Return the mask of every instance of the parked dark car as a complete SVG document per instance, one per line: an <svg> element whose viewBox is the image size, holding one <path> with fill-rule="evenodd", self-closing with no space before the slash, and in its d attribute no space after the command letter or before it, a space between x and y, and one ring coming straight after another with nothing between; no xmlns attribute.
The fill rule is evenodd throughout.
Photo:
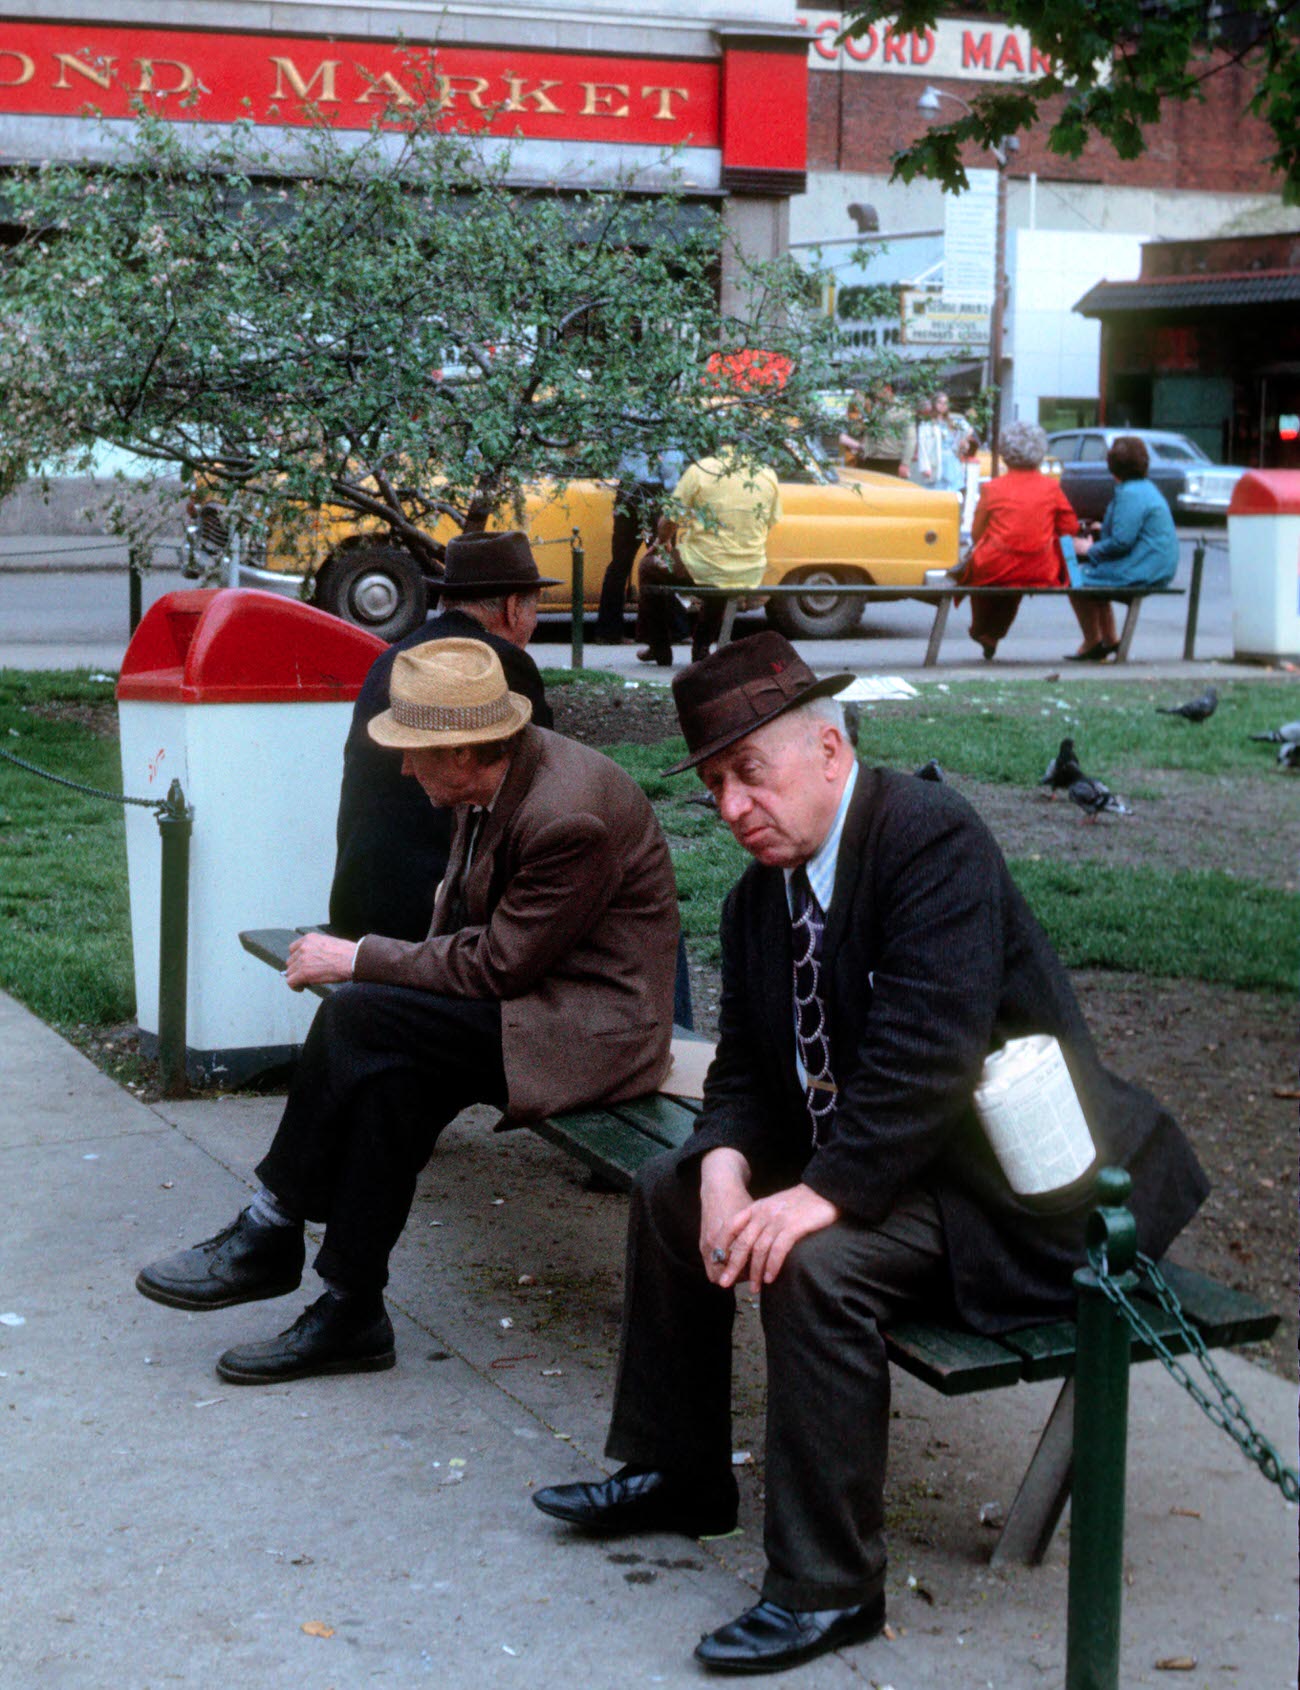
<svg viewBox="0 0 1300 1690"><path fill-rule="evenodd" d="M1244 470L1240 467L1216 465L1199 446L1178 433L1134 428L1087 428L1048 434L1048 452L1061 466L1061 486L1077 515L1086 521L1102 518L1116 487L1105 460L1112 441L1122 436L1138 437L1146 444L1150 457L1149 477L1168 501L1176 521L1193 522L1226 515L1234 488Z"/></svg>

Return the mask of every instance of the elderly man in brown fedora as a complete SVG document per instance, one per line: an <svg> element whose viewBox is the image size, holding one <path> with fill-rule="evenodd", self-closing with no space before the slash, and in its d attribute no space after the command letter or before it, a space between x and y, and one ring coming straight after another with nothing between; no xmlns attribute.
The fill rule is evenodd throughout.
<svg viewBox="0 0 1300 1690"><path fill-rule="evenodd" d="M725 902L720 1035L693 1141L642 1170L631 1207L622 1356L606 1453L626 1465L606 1481L549 1487L532 1499L544 1513L603 1534L653 1529L712 1535L734 1526L738 1499L730 1465L729 1362L735 1287L744 1280L760 1297L767 1358L765 1577L760 1602L702 1640L695 1654L708 1669L739 1674L776 1670L877 1633L884 1625L883 1489L890 1397L882 1324L912 1309L991 1333L1070 1312L1098 1164L1128 1167L1141 1250L1157 1258L1204 1198L1206 1181L1177 1126L1149 1095L1103 1071L1066 976L978 817L949 787L856 764L833 695L850 677L818 680L784 639L771 632L731 645L679 674L673 686L689 755L669 773L697 767L735 838L754 860ZM1033 1032L1058 1039L1095 1142L1096 1161L1048 1205L1015 1195L978 1120L972 1097L985 1059L1008 1040Z"/></svg>
<svg viewBox="0 0 1300 1690"><path fill-rule="evenodd" d="M403 939L422 939L428 931L435 889L445 873L451 844L452 814L446 807L429 805L416 782L403 778L400 753L371 739L368 723L389 706L389 680L398 654L444 638L479 638L499 655L510 689L530 699L533 724L550 729L553 720L540 673L526 648L536 629L541 590L559 579L541 576L525 534L513 531L462 534L448 542L438 614L375 659L357 698L345 747L337 823L337 856L329 903L330 930L353 939L372 932Z"/></svg>
<svg viewBox="0 0 1300 1690"><path fill-rule="evenodd" d="M141 1270L136 1286L147 1297L180 1309L202 1310L279 1296L298 1286L304 1265L303 1221L325 1222L324 1243L314 1262L326 1291L280 1336L239 1346L221 1355L217 1372L232 1383L272 1383L314 1374L376 1370L394 1364L393 1332L383 1302L389 1255L405 1225L418 1177L444 1127L470 1102L492 1102L523 1123L585 1103L621 1099L655 1089L667 1071L678 925L674 878L667 845L647 800L629 776L601 754L529 723L529 700L509 690L497 655L479 641L447 638L398 655L393 667L390 707L369 724L375 741L396 750L430 802L456 810L452 850L426 939L414 943L370 934L357 943L314 932L290 947L289 986L337 984L315 1016L253 1201L224 1232Z"/></svg>

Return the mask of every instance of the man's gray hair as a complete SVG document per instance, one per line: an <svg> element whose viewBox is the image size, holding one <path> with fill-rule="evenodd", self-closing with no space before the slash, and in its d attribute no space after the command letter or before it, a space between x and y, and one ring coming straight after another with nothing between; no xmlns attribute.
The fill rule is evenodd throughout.
<svg viewBox="0 0 1300 1690"><path fill-rule="evenodd" d="M1039 425L1025 421L1016 421L1002 431L1000 439L1001 454L1008 467L1022 469L1035 469L1039 467L1047 450L1047 435Z"/></svg>
<svg viewBox="0 0 1300 1690"><path fill-rule="evenodd" d="M843 704L835 697L823 696L807 702L796 707L788 713L791 718L799 718L806 721L823 723L834 726L848 742L850 736L847 729Z"/></svg>

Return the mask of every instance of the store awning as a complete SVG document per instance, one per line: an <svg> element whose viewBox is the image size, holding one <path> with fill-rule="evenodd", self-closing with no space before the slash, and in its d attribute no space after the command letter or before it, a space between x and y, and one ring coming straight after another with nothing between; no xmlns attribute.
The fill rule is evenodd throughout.
<svg viewBox="0 0 1300 1690"><path fill-rule="evenodd" d="M1102 281L1089 290L1072 308L1083 316L1095 318L1119 314L1249 307L1300 302L1300 270L1271 270L1240 272L1222 272L1191 276L1158 277L1124 282Z"/></svg>

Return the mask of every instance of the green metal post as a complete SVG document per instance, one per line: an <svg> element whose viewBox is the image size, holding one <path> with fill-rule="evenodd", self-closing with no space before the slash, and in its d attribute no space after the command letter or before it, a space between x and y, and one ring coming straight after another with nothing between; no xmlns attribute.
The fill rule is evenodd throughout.
<svg viewBox="0 0 1300 1690"><path fill-rule="evenodd" d="M1199 605L1206 548L1205 538L1201 535L1195 544L1192 561L1183 655L1183 661L1193 661L1199 614Z"/></svg>
<svg viewBox="0 0 1300 1690"><path fill-rule="evenodd" d="M178 779L171 782L166 809L158 813L157 821L161 839L161 881L158 1026L159 1032L159 1060L164 1094L172 1098L186 1093L189 849L193 817Z"/></svg>
<svg viewBox="0 0 1300 1690"><path fill-rule="evenodd" d="M571 552L572 574L571 637L571 668L581 670L584 665L585 570L585 557L580 532L575 526L572 532Z"/></svg>
<svg viewBox="0 0 1300 1690"><path fill-rule="evenodd" d="M1096 1272L1090 1267L1074 1274L1078 1305L1067 1639L1066 1690L1118 1690L1121 1619L1130 1335L1124 1316L1102 1292ZM1132 1188L1128 1174L1118 1169L1103 1169L1097 1179L1101 1205L1088 1219L1087 1240L1091 1256L1104 1250L1106 1271L1129 1292L1138 1281L1130 1270L1136 1254L1136 1224L1124 1204Z"/></svg>
<svg viewBox="0 0 1300 1690"><path fill-rule="evenodd" d="M130 547L128 554L129 615L129 634L133 636L139 624L142 614L142 580L143 572L136 547Z"/></svg>

